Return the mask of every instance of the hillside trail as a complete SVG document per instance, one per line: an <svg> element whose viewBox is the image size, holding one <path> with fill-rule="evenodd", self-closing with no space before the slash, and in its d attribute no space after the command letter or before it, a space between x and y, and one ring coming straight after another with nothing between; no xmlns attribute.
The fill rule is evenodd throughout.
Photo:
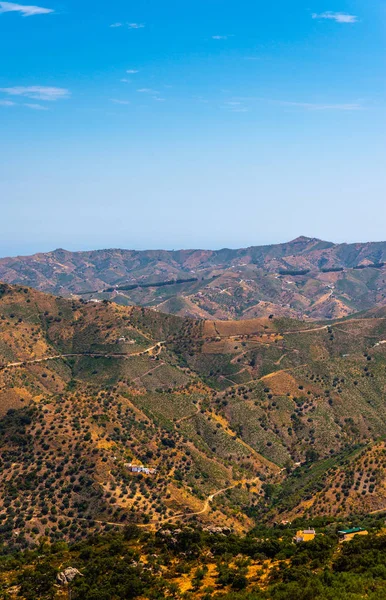
<svg viewBox="0 0 386 600"><path fill-rule="evenodd" d="M140 356L148 354L154 350L158 350L157 354L153 354L153 356L159 356L165 341L161 341L148 348L137 352L127 354L121 353L90 353L86 352L80 353L67 353L34 359L19 361L0 366L0 369L4 369L12 367L18 367L30 364L36 364L59 359L84 356L86 357L105 358L115 358L126 359L135 356Z"/></svg>
<svg viewBox="0 0 386 600"><path fill-rule="evenodd" d="M282 360L286 357L288 353L284 353L278 360L278 361L275 362L275 366L276 364L277 366L281 364Z"/></svg>
<svg viewBox="0 0 386 600"><path fill-rule="evenodd" d="M306 363L292 367L275 371L264 376L257 380L253 380L249 382L246 383L250 383L254 381L264 381L273 377L279 374L292 371L296 369L308 366L308 365L309 364Z"/></svg>
<svg viewBox="0 0 386 600"><path fill-rule="evenodd" d="M294 334L301 333L308 333L320 331L327 329L333 325L323 325L323 326L311 328L303 329L299 329L284 331L280 331L280 335ZM244 334L235 334L237 335L223 336L219 336L223 338L236 339L240 338ZM258 335L262 332L258 331L259 332L252 332L247 335ZM270 331L269 330L268 334L274 335L274 334L278 335L278 332ZM269 345L267 342L259 342L262 344Z"/></svg>
<svg viewBox="0 0 386 600"><path fill-rule="evenodd" d="M142 378L152 373L161 367L165 365L166 364L162 361L157 365L146 372L142 374L134 379L133 380L134 384L136 382L141 383Z"/></svg>
<svg viewBox="0 0 386 600"><path fill-rule="evenodd" d="M366 339L370 339L372 340L378 336L376 335L365 335L361 333L361 331L355 332L357 331L349 331L336 326L334 326L333 331L338 331L347 335L354 337L360 337Z"/></svg>
<svg viewBox="0 0 386 600"><path fill-rule="evenodd" d="M313 328L286 331L282 332L283 334L300 333L305 333L319 331L330 328L338 329L339 325L343 325L346 323L358 323L376 321L382 321L386 320L386 317L375 317L373 318L357 318L347 319L346 321L336 322L332 322L328 324L319 327ZM349 333L347 330L341 330L342 332Z"/></svg>
<svg viewBox="0 0 386 600"><path fill-rule="evenodd" d="M300 368L307 367L309 363L305 363L298 365L284 369L277 370L267 374L257 379L252 379L248 381L242 383L238 383L231 386L224 391L230 391L228 390L232 387L238 387L250 385L250 384L255 383L262 382L275 376L283 373L293 371Z"/></svg>
<svg viewBox="0 0 386 600"><path fill-rule="evenodd" d="M272 346L272 344L268 342L263 342L259 340L260 341L253 341L254 347L247 348L246 350L242 352L237 354L232 358L230 362L233 364L237 363L238 360L253 350L259 350L261 346L268 347L268 348ZM278 348L283 349L285 348L282 346L278 346Z"/></svg>
<svg viewBox="0 0 386 600"><path fill-rule="evenodd" d="M369 513L370 515L384 513L382 512L386 512L386 507L372 511Z"/></svg>
<svg viewBox="0 0 386 600"><path fill-rule="evenodd" d="M211 502L215 499L214 498L235 488L241 484L242 485L257 483L257 482L261 483L261 479L258 477L248 480L242 480L235 483L230 486L221 489L211 493L205 500L202 508L198 511L187 513L180 513L167 518L157 523L161 525L168 522L178 519L187 518L195 516L199 516L205 514L209 510Z"/></svg>
<svg viewBox="0 0 386 600"><path fill-rule="evenodd" d="M200 413L201 411L201 404L199 403L198 402L196 410L193 414L187 415L186 415L175 421L175 424L179 424L184 421L189 420Z"/></svg>
<svg viewBox="0 0 386 600"><path fill-rule="evenodd" d="M292 330L281 332L283 335L301 333L308 333L320 331L325 330L332 326L333 325L325 325L320 327L304 329Z"/></svg>

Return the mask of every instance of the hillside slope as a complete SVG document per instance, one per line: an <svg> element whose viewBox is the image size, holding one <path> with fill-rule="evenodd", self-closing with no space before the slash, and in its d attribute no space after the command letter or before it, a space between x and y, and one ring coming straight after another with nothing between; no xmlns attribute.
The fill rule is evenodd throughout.
<svg viewBox="0 0 386 600"><path fill-rule="evenodd" d="M287 243L234 250L226 249L216 251L198 250L162 251L103 250L83 252L70 252L62 249L31 256L0 259L0 280L10 283L29 285L41 291L68 296L74 294L89 299L112 299L119 304L153 306L163 312L207 319L247 319L271 314L294 317L307 316L313 319L329 319L340 318L375 305L385 305L386 289L385 265L386 259L386 242L355 244L335 244L311 238L301 237Z"/></svg>
<svg viewBox="0 0 386 600"><path fill-rule="evenodd" d="M262 318L231 322L184 319L142 308L119 306L113 303L88 303L46 295L26 287L2 285L0 291L0 444L1 456L0 501L1 534L15 543L27 543L44 534L57 538L82 536L88 529L135 522L147 528L192 519L245 530L252 526L255 518L270 520L302 514L347 514L386 508L384 456L386 367L386 310L379 308L351 319L325 324L306 323L285 318ZM344 479L344 461L360 461L361 478ZM331 483L337 484L334 502L329 502ZM147 467L151 472L132 472L132 465Z"/></svg>

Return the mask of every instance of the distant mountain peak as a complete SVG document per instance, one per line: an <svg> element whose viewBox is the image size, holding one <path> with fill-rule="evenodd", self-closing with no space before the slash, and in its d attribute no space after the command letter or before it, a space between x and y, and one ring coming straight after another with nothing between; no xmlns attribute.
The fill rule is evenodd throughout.
<svg viewBox="0 0 386 600"><path fill-rule="evenodd" d="M302 235L294 239L289 242L290 244L299 243L304 243L320 241L316 238L312 238L305 236Z"/></svg>

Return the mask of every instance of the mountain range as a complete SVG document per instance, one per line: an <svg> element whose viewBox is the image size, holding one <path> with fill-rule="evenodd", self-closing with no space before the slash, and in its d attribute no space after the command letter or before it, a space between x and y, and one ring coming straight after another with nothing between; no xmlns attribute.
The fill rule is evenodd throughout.
<svg viewBox="0 0 386 600"><path fill-rule="evenodd" d="M31 256L0 259L0 281L30 286L42 291L64 296L98 300L111 299L122 305L140 305L154 308L162 312L201 319L222 320L248 319L270 315L317 320L341 318L372 307L386 305L386 242L337 244L303 236L287 243L238 249L165 251L161 250L136 251L115 249L78 252L71 252L61 249Z"/></svg>

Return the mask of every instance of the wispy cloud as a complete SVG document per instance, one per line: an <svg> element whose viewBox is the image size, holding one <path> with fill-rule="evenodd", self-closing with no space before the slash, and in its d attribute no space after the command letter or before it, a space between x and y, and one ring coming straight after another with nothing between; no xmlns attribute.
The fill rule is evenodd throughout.
<svg viewBox="0 0 386 600"><path fill-rule="evenodd" d="M125 71L127 72L125 73L130 74L137 74L139 71L135 69L130 69Z"/></svg>
<svg viewBox="0 0 386 600"><path fill-rule="evenodd" d="M248 107L248 105L254 105L261 102L270 104L276 106L280 106L289 107L311 111L359 111L367 109L360 98L353 102L340 103L318 102L307 102L293 101L277 100L264 97L254 96L236 96L223 103L223 107L232 107L237 108L237 102L239 102L242 107Z"/></svg>
<svg viewBox="0 0 386 600"><path fill-rule="evenodd" d="M130 101L126 100L115 99L111 99L111 102L115 103L113 104L124 105L129 105L130 103Z"/></svg>
<svg viewBox="0 0 386 600"><path fill-rule="evenodd" d="M17 87L0 88L0 92L6 93L11 96L20 96L38 100L53 101L61 99L68 98L70 95L70 91L64 88L41 86L15 86Z"/></svg>
<svg viewBox="0 0 386 600"><path fill-rule="evenodd" d="M9 107L15 107L13 106L21 107L25 107L33 110L42 111L47 111L48 109L47 107L37 103L26 103L18 104L12 101L8 100L0 100L0 106Z"/></svg>
<svg viewBox="0 0 386 600"><path fill-rule="evenodd" d="M288 102L283 102L280 102L280 104L287 106L302 108L307 110L316 111L330 110L351 111L355 111L362 110L363 106L359 103L346 103L338 104L316 103Z"/></svg>
<svg viewBox="0 0 386 600"><path fill-rule="evenodd" d="M149 88L139 88L141 89L137 89L138 94L139 93L150 94L156 95L160 93L156 90Z"/></svg>
<svg viewBox="0 0 386 600"><path fill-rule="evenodd" d="M110 28L118 28L122 27L130 29L141 29L145 27L145 24L141 23L135 23L121 22L117 22L110 25Z"/></svg>
<svg viewBox="0 0 386 600"><path fill-rule="evenodd" d="M45 111L49 109L48 108L42 105L34 103L25 103L24 106L33 110L41 111Z"/></svg>
<svg viewBox="0 0 386 600"><path fill-rule="evenodd" d="M312 16L313 19L322 19L333 20L338 23L355 23L359 20L357 16L346 13L334 12L329 11L322 13L313 13Z"/></svg>
<svg viewBox="0 0 386 600"><path fill-rule="evenodd" d="M231 101L226 101L222 106L221 108L225 109L230 112L239 113L244 113L249 112L249 108L246 107L241 101L237 100L229 100Z"/></svg>
<svg viewBox="0 0 386 600"><path fill-rule="evenodd" d="M37 15L53 13L55 11L52 9L35 6L30 6L22 5L14 3L6 2L0 2L0 13L14 12L18 12L24 17L34 16Z"/></svg>
<svg viewBox="0 0 386 600"><path fill-rule="evenodd" d="M212 39L217 40L227 40L229 37L233 37L229 35L214 35L213 34Z"/></svg>
<svg viewBox="0 0 386 600"><path fill-rule="evenodd" d="M161 95L160 97L160 91L149 88L141 88L136 90L138 93L145 94L149 96L154 100L158 102L165 102L165 97L164 99Z"/></svg>

